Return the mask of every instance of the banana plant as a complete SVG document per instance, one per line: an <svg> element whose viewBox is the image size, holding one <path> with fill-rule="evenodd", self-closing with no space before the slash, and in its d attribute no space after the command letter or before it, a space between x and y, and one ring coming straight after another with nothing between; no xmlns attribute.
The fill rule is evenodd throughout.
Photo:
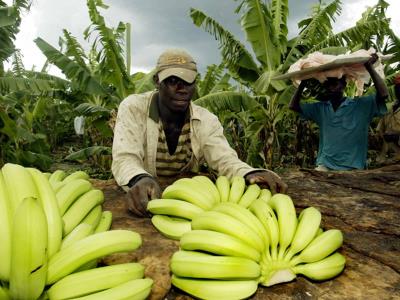
<svg viewBox="0 0 400 300"><path fill-rule="evenodd" d="M294 91L293 87L289 82L273 80L274 76L285 73L291 64L315 51L332 54L340 54L350 50L356 50L360 48L379 47L383 43L397 43L389 26L390 21L385 14L387 3L381 0L373 7L368 9L354 26L338 33L334 33L332 24L341 13L341 0L334 0L325 5L320 2L313 7L310 17L299 22L299 35L291 39L288 38L287 20L289 13L288 0L272 0L267 2L259 0L241 0L235 12L240 15L240 23L252 51L246 49L246 47L219 23L199 10L192 8L190 13L193 23L214 36L219 43L223 64L234 79L246 88L246 92L252 95L257 99L263 99L262 106L256 114L252 114L255 118L249 126L242 124L251 145L248 149L254 149L253 153L257 153L263 163L259 165L260 159L249 158L246 160L259 166L273 167L275 160L279 163L282 159L280 143L290 144L291 137L283 134L292 131L291 127L297 123L292 113L288 111L287 105ZM207 95L208 99L212 99L212 95ZM255 133L257 138L252 138ZM289 152L287 156L293 155Z"/></svg>

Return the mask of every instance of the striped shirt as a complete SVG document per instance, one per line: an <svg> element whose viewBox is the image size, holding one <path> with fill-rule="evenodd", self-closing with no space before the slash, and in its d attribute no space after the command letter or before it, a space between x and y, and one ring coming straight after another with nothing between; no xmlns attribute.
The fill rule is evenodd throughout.
<svg viewBox="0 0 400 300"><path fill-rule="evenodd" d="M192 157L192 152L190 134L190 120L191 119L187 118L179 136L178 143L175 152L172 154L169 153L168 147L164 130L161 119L159 122L159 135L157 147L156 162L157 176L174 176L180 174L190 162Z"/></svg>

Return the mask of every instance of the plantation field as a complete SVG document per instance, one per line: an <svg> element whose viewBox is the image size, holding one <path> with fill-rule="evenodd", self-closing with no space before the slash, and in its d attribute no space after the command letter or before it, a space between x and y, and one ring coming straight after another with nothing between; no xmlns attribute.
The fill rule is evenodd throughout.
<svg viewBox="0 0 400 300"><path fill-rule="evenodd" d="M394 165L368 171L342 172L327 174L308 169L291 170L281 175L289 185L288 194L292 197L298 211L313 205L322 212L322 225L323 229L338 228L344 233L344 244L340 251L347 259L345 271L334 279L320 283L299 276L293 282L280 284L270 287L259 287L256 294L250 299L394 299L400 296L400 262L398 258L400 247L398 236L400 235L400 221L398 214L400 207L398 200L400 196L400 165ZM187 300L192 298L172 287L170 282L169 259L178 248L179 242L163 237L152 225L150 219L135 218L126 211L124 194L115 184L113 180L95 180L94 185L104 191L106 200L103 208L113 211L113 228L131 228L141 234L144 242L141 248L130 254L115 254L103 260L103 264L111 264L134 260L145 265L147 274L156 281L150 299L174 299ZM163 182L165 186L172 182Z"/></svg>

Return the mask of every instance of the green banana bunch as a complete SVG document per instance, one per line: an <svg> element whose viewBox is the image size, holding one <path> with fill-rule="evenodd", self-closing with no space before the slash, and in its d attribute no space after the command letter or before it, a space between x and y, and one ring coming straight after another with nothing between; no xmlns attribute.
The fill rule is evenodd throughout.
<svg viewBox="0 0 400 300"><path fill-rule="evenodd" d="M264 244L263 240L260 236L244 223L237 219L227 214L221 212L215 211L207 211L196 216L192 221L191 226L193 230L211 230L217 232L224 233L237 238L248 245L256 249L261 253L264 249Z"/></svg>
<svg viewBox="0 0 400 300"><path fill-rule="evenodd" d="M325 258L315 262L303 264L296 265L295 267L292 267L293 272L297 274L301 274L305 276L314 280L318 280L320 281L330 279L340 274L344 270L346 260L345 260L344 256L337 252Z"/></svg>
<svg viewBox="0 0 400 300"><path fill-rule="evenodd" d="M203 299L233 300L244 299L249 297L256 292L258 285L257 280L218 280L196 279L179 277L173 274L171 281L173 285L186 292L198 298Z"/></svg>
<svg viewBox="0 0 400 300"><path fill-rule="evenodd" d="M177 276L182 277L200 278L209 279L241 280L246 279L252 279L257 280L261 273L260 266L254 261L247 258L231 256L222 256L214 255L193 251L187 251L181 250L174 253L171 259L170 264L171 271Z"/></svg>
<svg viewBox="0 0 400 300"><path fill-rule="evenodd" d="M74 180L79 179L89 180L90 177L89 176L85 171L79 170L70 174L63 179L62 182L65 184L69 182Z"/></svg>
<svg viewBox="0 0 400 300"><path fill-rule="evenodd" d="M67 235L63 238L61 244L60 249L63 249L76 242L92 234L93 234L93 226L89 224L83 223L82 223L77 226Z"/></svg>
<svg viewBox="0 0 400 300"><path fill-rule="evenodd" d="M199 182L197 182L188 178L184 178L179 180L179 182L175 182L171 185L170 185L163 191L162 196L163 199L174 199L183 200L191 203L205 210L208 210L212 208L214 204L213 198L204 193L204 190L199 188Z"/></svg>
<svg viewBox="0 0 400 300"><path fill-rule="evenodd" d="M103 211L101 205L96 205L95 207L91 209L91 210L81 222L82 223L88 224L94 227L95 228L98 226L101 220Z"/></svg>
<svg viewBox="0 0 400 300"><path fill-rule="evenodd" d="M298 217L290 196L283 194L272 195L270 191L255 184L247 186L243 177L235 176L230 180L224 176L219 176L214 183L202 175L178 180L164 190L162 198L149 201L147 209L153 214L152 223L158 230L167 237L180 240L180 250L171 257L172 284L197 298L206 299L240 299L251 296L257 288L258 283L267 286L290 281L296 278L297 273L314 279L325 280L334 277L343 270L345 263L344 257L337 253L331 254L342 245L343 237L339 230L323 231L320 227L322 214L314 207L305 208Z"/></svg>
<svg viewBox="0 0 400 300"><path fill-rule="evenodd" d="M246 187L245 180L242 176L235 176L232 178L229 196L229 200L227 201L234 203L238 203L242 196L244 192Z"/></svg>
<svg viewBox="0 0 400 300"><path fill-rule="evenodd" d="M287 248L290 244L293 238L296 231L297 225L297 220L296 211L293 203L291 199L288 195L278 193L272 196L270 200L271 206L276 213L279 226L279 248L278 259L281 260L283 259L285 252Z"/></svg>
<svg viewBox="0 0 400 300"><path fill-rule="evenodd" d="M0 267L0 299L20 299L24 300L51 299L64 299L66 293L84 299L144 299L149 295L152 285L152 279L143 278L144 268L138 264L130 264L131 266L118 265L89 270L85 273L79 271L88 268L96 268L98 258L115 252L132 251L141 245L141 238L137 233L125 230L107 231L111 228L112 216L111 211L102 211L101 204L104 200L104 194L99 190L93 189L85 172L76 172L67 177L65 172L60 170L46 174L34 168L28 168L15 164L6 164L0 171L0 256L2 260ZM63 229L67 234L62 238ZM46 285L53 285L46 290ZM57 282L64 277L65 281Z"/></svg>
<svg viewBox="0 0 400 300"><path fill-rule="evenodd" d="M39 195L38 200L45 213L47 222L48 240L48 257L52 256L60 249L62 237L63 225L60 213L58 208L56 196L53 190L49 181L43 173L36 169L31 168L27 168L27 169L31 175L37 189Z"/></svg>
<svg viewBox="0 0 400 300"><path fill-rule="evenodd" d="M152 220L153 225L164 235L173 239L179 239L182 234L189 230L189 225L187 220L191 220L201 213L212 209L222 203L231 203L240 202L240 206L246 207L259 196L261 190L259 186L254 184L246 188L244 177L238 176L232 177L232 182L225 176L218 177L215 184L208 177L199 175L192 178L183 178L179 179L165 189L162 194L162 199L154 199L148 202L146 209L154 215L165 215L165 217L157 217ZM265 239L264 233L257 227L256 232ZM254 224L251 224L252 229L254 230ZM249 221L254 223L254 220Z"/></svg>
<svg viewBox="0 0 400 300"><path fill-rule="evenodd" d="M229 198L230 190L230 184L229 179L225 176L219 176L216 180L215 184L219 193L220 197L220 202L228 202Z"/></svg>
<svg viewBox="0 0 400 300"><path fill-rule="evenodd" d="M1 260L0 267L0 280L5 281L9 281L10 271L11 249L11 237L12 223L13 217L11 213L11 203L10 203L4 178L2 173L0 169L0 223L0 256Z"/></svg>
<svg viewBox="0 0 400 300"><path fill-rule="evenodd" d="M49 261L48 265L47 284L52 284L71 273L84 264L92 260L114 253L132 251L138 248L142 243L140 235L135 232L127 230L111 230L94 234L75 242L56 253Z"/></svg>
<svg viewBox="0 0 400 300"><path fill-rule="evenodd" d="M80 178L80 179L71 180L66 183L60 188L56 194L56 196L61 216L63 216L69 207L82 195L92 189L92 185L89 181Z"/></svg>
<svg viewBox="0 0 400 300"><path fill-rule="evenodd" d="M143 278L144 274L144 268L141 264L135 263L123 263L125 264L120 264L102 267L74 273L66 276L62 279L53 284L47 292L48 297L52 300L59 300L75 298L84 296L115 287L131 280Z"/></svg>
<svg viewBox="0 0 400 300"><path fill-rule="evenodd" d="M256 216L247 209L241 206L234 203L229 202L221 203L213 208L213 211L221 212L230 216L240 221L245 224L258 234L259 237L263 239L265 247L268 247L269 243L269 239L267 234L263 226Z"/></svg>
<svg viewBox="0 0 400 300"><path fill-rule="evenodd" d="M309 263L318 261L326 257L338 249L342 245L343 241L343 235L341 231L336 229L331 229L326 231L325 231L312 240L304 250L290 260L290 265L295 266L302 263Z"/></svg>
<svg viewBox="0 0 400 300"><path fill-rule="evenodd" d="M188 220L180 218L171 217L164 215L155 215L150 219L155 228L162 234L170 239L179 240L183 234L191 230L191 222Z"/></svg>
<svg viewBox="0 0 400 300"><path fill-rule="evenodd" d="M303 250L315 237L318 232L321 221L321 214L316 208L312 207L308 207L301 212L298 219L298 225L294 236L290 246L285 256L285 261L289 261L295 254Z"/></svg>
<svg viewBox="0 0 400 300"><path fill-rule="evenodd" d="M92 209L98 205L102 204L104 201L104 195L102 191L97 189L91 189L83 194L77 199L72 204L67 210L62 217L63 223L64 223L63 230L63 234L64 236L70 233L87 215Z"/></svg>
<svg viewBox="0 0 400 300"><path fill-rule="evenodd" d="M238 203L242 206L246 208L256 199L257 199L261 191L260 187L256 184L252 184L250 185L249 185L240 199Z"/></svg>
<svg viewBox="0 0 400 300"><path fill-rule="evenodd" d="M11 216L13 217L15 212L22 200L28 197L38 198L38 193L34 182L30 174L27 169L20 165L10 163L6 163L2 168L3 177L5 182L6 191L8 196L11 212Z"/></svg>
<svg viewBox="0 0 400 300"><path fill-rule="evenodd" d="M219 192L217 188L210 178L209 178L205 176L197 175L199 176L194 176L192 179L201 183L208 192L212 194L214 202L215 203L217 203L221 202L220 196Z"/></svg>
<svg viewBox="0 0 400 300"><path fill-rule="evenodd" d="M0 300L11 300L11 297L8 289L5 287L0 286Z"/></svg>
<svg viewBox="0 0 400 300"><path fill-rule="evenodd" d="M47 271L47 246L48 240L47 231L47 223L45 214L35 198L31 197L27 197L22 200L16 210L12 227L11 250L10 278L9 283L11 299L30 299L35 300L41 295L45 287Z"/></svg>
<svg viewBox="0 0 400 300"><path fill-rule="evenodd" d="M141 279L134 279L108 289L95 293L85 296L74 299L79 300L121 300L127 299L132 300L143 300L147 298L150 293L153 284L153 280L149 278L145 278Z"/></svg>
<svg viewBox="0 0 400 300"><path fill-rule="evenodd" d="M268 237L269 243L269 251L266 250L265 255L266 255L266 259L270 259L277 260L278 254L279 232L280 232L278 222L274 213L271 207L264 201L260 199L256 199L250 206L249 209L258 219L263 226L266 233Z"/></svg>
<svg viewBox="0 0 400 300"><path fill-rule="evenodd" d="M99 223L95 229L94 228L94 233L102 232L110 230L112 223L112 212L110 211L102 211L101 217Z"/></svg>
<svg viewBox="0 0 400 300"><path fill-rule="evenodd" d="M147 210L154 214L165 215L192 220L195 216L204 211L205 210L189 202L173 199L153 199L148 202L147 206Z"/></svg>
<svg viewBox="0 0 400 300"><path fill-rule="evenodd" d="M257 262L261 258L261 253L241 240L237 238L227 234L210 230L192 230L182 235L180 241L180 245L181 249L186 250L196 250L208 252L213 253L217 255L222 255L242 257L248 258Z"/></svg>

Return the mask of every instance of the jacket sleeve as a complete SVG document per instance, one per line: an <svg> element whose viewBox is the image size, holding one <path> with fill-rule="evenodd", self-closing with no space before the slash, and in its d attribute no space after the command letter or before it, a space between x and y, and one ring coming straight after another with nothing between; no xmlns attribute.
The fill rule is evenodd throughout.
<svg viewBox="0 0 400 300"><path fill-rule="evenodd" d="M114 132L114 136L112 148L112 155L113 159L112 164L112 172L117 183L121 186L127 185L130 179L140 174L148 174L144 168L144 152L146 125L146 113L134 105L134 96L130 96L122 102L119 107Z"/></svg>
<svg viewBox="0 0 400 300"><path fill-rule="evenodd" d="M209 167L217 171L219 176L224 175L231 179L234 176L244 176L248 173L258 169L253 168L239 159L235 150L231 148L223 132L223 128L217 117L211 113L208 121L207 119L206 126L201 126L201 146L204 157Z"/></svg>

